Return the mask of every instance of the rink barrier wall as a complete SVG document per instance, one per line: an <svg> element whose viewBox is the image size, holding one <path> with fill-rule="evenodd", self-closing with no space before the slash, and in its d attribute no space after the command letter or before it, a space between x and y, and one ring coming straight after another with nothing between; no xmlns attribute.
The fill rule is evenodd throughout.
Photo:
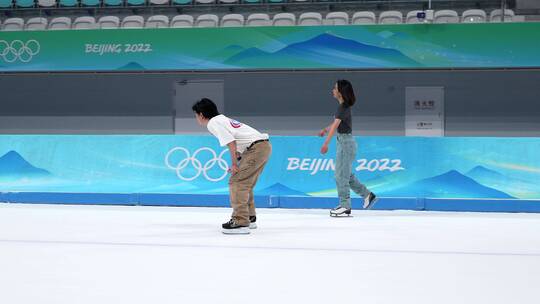
<svg viewBox="0 0 540 304"><path fill-rule="evenodd" d="M199 207L230 207L228 195L161 194L151 194L137 193L131 194L97 193L36 193L0 193L0 202L7 203L50 204L101 205L152 206ZM536 213L540 212L540 200L510 199L451 199L403 197L399 198L381 197L371 210L402 210L435 211L484 212L513 212ZM257 208L323 209L335 208L336 198L329 197L277 196L255 196ZM361 209L362 203L362 198L352 198L353 209Z"/></svg>
<svg viewBox="0 0 540 304"><path fill-rule="evenodd" d="M227 170L230 159L227 147L221 147L216 139L208 135L0 135L0 202L21 203L76 204L229 207L229 176ZM540 212L540 142L540 138L498 137L378 137L355 136L358 148L353 170L355 176L382 199L375 209L393 210L397 209L453 211ZM271 136L272 154L254 190L257 206L264 208L333 208L338 203L335 182L336 143L333 139L326 154L319 153L324 138L312 136ZM353 206L359 209L362 205L361 199L353 194Z"/></svg>

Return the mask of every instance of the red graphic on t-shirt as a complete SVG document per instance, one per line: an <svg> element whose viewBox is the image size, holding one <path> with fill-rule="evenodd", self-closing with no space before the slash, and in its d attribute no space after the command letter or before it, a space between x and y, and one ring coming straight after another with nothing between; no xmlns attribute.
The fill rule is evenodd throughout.
<svg viewBox="0 0 540 304"><path fill-rule="evenodd" d="M240 128L242 125L243 124L233 119L230 119L230 123L233 128Z"/></svg>

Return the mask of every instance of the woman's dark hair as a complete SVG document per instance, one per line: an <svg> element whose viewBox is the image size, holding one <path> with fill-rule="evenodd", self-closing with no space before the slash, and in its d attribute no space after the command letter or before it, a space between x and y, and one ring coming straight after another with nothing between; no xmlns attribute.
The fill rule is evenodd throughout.
<svg viewBox="0 0 540 304"><path fill-rule="evenodd" d="M207 98L203 98L193 104L192 109L195 113L200 114L206 119L210 119L220 114L217 109L217 107L213 101Z"/></svg>
<svg viewBox="0 0 540 304"><path fill-rule="evenodd" d="M354 105L354 104L356 100L354 92L352 85L348 80L341 79L336 81L338 92L342 95L343 99L345 105L350 106Z"/></svg>

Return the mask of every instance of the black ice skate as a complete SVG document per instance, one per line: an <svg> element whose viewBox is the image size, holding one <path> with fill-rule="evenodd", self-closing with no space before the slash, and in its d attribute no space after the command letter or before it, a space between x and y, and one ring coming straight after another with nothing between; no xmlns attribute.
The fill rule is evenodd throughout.
<svg viewBox="0 0 540 304"><path fill-rule="evenodd" d="M249 228L249 226L243 226L238 224L232 219L227 222L223 224L222 225L222 232L225 234L248 234L250 233Z"/></svg>
<svg viewBox="0 0 540 304"><path fill-rule="evenodd" d="M350 208L346 208L339 206L330 210L330 216L336 217L345 216L350 216L351 212L351 210Z"/></svg>

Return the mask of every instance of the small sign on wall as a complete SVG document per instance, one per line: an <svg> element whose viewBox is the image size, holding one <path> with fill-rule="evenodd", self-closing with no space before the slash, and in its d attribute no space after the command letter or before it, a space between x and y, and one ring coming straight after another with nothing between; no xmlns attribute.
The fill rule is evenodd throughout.
<svg viewBox="0 0 540 304"><path fill-rule="evenodd" d="M406 87L406 101L405 130L406 136L415 136L438 137L444 136L444 87Z"/></svg>

